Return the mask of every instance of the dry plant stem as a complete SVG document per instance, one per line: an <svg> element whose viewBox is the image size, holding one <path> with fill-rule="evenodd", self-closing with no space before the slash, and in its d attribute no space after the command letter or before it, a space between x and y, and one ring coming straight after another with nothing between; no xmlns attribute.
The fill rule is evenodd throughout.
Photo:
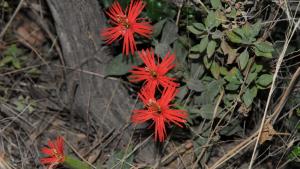
<svg viewBox="0 0 300 169"><path fill-rule="evenodd" d="M288 86L280 100L279 103L275 109L273 114L265 121L265 124L269 122L273 117L273 123L275 122L277 117L275 117L279 114L283 107L287 99L287 96L289 96L294 86L299 79L300 73L300 66L294 74L291 81ZM212 169L216 168L221 165L234 156L245 148L249 145L250 145L249 141L250 142L252 143L257 137L258 131L257 131L247 139L242 142L239 144L233 149L228 152L221 158L212 166L208 169ZM286 134L284 133L278 133L281 134ZM245 146L246 144L247 146Z"/></svg>
<svg viewBox="0 0 300 169"><path fill-rule="evenodd" d="M178 27L179 24L180 16L182 8L182 5L180 6L179 7L176 20L176 24Z"/></svg>
<svg viewBox="0 0 300 169"><path fill-rule="evenodd" d="M279 114L283 108L288 98L288 97L294 88L294 87L297 83L299 79L300 73L300 67L298 67L298 68L294 74L293 75L289 85L282 97L280 101L275 108L274 112L271 117L273 118L272 120L272 124L274 124L275 123L277 119Z"/></svg>
<svg viewBox="0 0 300 169"><path fill-rule="evenodd" d="M2 39L2 38L11 24L15 17L17 13L18 13L22 6L24 2L24 0L21 0L18 5L12 16L9 21L3 29L0 34L0 39Z"/></svg>
<svg viewBox="0 0 300 169"><path fill-rule="evenodd" d="M257 131L245 140L236 146L228 152L221 158L216 162L215 162L213 166L209 167L209 169L215 169L220 166L228 160L234 156L247 147L252 143L254 142L257 137L258 133L258 131Z"/></svg>
<svg viewBox="0 0 300 169"><path fill-rule="evenodd" d="M272 83L270 91L268 97L266 105L264 112L264 114L261 123L259 131L258 136L256 139L256 141L251 159L249 167L249 169L251 169L255 160L256 152L258 145L260 136L261 136L265 122L267 114L267 113L270 103L273 92L275 90L275 86L276 78L278 75L279 70L283 61L283 59L285 55L287 49L290 41L300 23L300 20L298 20L298 21L294 27L294 28L286 40L282 51L279 57L276 65L276 69L274 74Z"/></svg>
<svg viewBox="0 0 300 169"><path fill-rule="evenodd" d="M212 139L213 136L215 132L215 130L212 132L211 133L208 139L201 152L197 158L192 168L193 169L195 169L196 168L198 163L204 154L206 150L207 149L211 139ZM217 103L214 109L213 115L213 119L216 117L217 111L220 104L224 95L224 90L222 90L217 102ZM212 121L210 129L211 131L213 126L213 121Z"/></svg>

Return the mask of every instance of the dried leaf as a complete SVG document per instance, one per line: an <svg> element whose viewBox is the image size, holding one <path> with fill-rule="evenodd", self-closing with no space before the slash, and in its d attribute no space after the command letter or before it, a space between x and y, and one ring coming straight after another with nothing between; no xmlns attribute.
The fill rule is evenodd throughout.
<svg viewBox="0 0 300 169"><path fill-rule="evenodd" d="M232 49L229 45L224 39L221 43L221 48L225 55L228 55L227 64L232 64L235 60L238 55L237 50L238 49Z"/></svg>
<svg viewBox="0 0 300 169"><path fill-rule="evenodd" d="M261 135L259 139L259 143L262 144L266 141L269 140L270 140L274 137L273 136L277 134L277 133L274 129L272 125L273 124L268 123L266 125L265 123L261 134Z"/></svg>

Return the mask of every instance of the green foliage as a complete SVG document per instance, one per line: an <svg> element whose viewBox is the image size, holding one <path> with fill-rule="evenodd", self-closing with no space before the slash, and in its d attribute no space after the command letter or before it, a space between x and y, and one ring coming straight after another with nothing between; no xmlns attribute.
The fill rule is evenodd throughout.
<svg viewBox="0 0 300 169"><path fill-rule="evenodd" d="M62 163L71 169L92 169L92 167L91 167L86 163L74 157L70 156L66 156L65 159L64 163Z"/></svg>
<svg viewBox="0 0 300 169"><path fill-rule="evenodd" d="M20 56L23 52L23 50L19 48L14 44L10 46L2 53L4 54L0 61L0 68L6 66L10 66L11 64L14 68L19 69L20 69L22 65L21 64L21 60Z"/></svg>
<svg viewBox="0 0 300 169"><path fill-rule="evenodd" d="M120 55L114 57L105 67L105 76L118 76L123 75L128 73L128 71L132 69L132 66L141 64L142 63L140 59L136 57L133 57L132 60L128 59L121 54L118 54Z"/></svg>
<svg viewBox="0 0 300 169"><path fill-rule="evenodd" d="M134 157L135 156L131 155L130 154L132 150L132 146L129 146L128 148L124 150L124 149L121 150L113 153L110 157L107 163L108 168L128 169L130 169L132 166L133 161Z"/></svg>
<svg viewBox="0 0 300 169"><path fill-rule="evenodd" d="M293 148L289 155L288 154L288 158L292 159L299 158L300 156L300 147L298 146L297 146L293 147Z"/></svg>
<svg viewBox="0 0 300 169"><path fill-rule="evenodd" d="M184 19L180 18L178 23L173 20L177 19L171 13L166 17L156 17L154 27L153 37L151 45L154 49L156 54L162 57L168 52L176 53L176 68L167 74L171 77L176 77L181 84L175 103L178 104L188 111L191 125L203 124L203 130L196 135L193 141L196 148L195 153L199 153L206 142L211 132L210 128L215 124L215 119L223 121L221 124L227 124L220 128L210 141L218 141L220 135L229 136L236 135L240 136L243 132L243 128L240 119L232 119L232 115L237 117L241 107L251 111L253 106L252 105L256 100L259 92L269 88L272 81L273 76L268 66L265 62L271 57L274 51L273 44L263 39L261 33L261 20L248 22L241 18L241 10L232 7L230 12L225 10L228 4L220 0L212 0L206 12L200 11L198 7L183 6L181 15ZM106 70L108 75L122 75L130 69L132 65L139 65L135 57L133 62L124 62L121 56L116 56L108 66ZM122 159L123 155L118 158Z"/></svg>

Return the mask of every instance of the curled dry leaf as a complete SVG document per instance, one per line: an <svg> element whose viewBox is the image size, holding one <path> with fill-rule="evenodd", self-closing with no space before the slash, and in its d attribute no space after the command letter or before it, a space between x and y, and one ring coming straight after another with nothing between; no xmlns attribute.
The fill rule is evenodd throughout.
<svg viewBox="0 0 300 169"><path fill-rule="evenodd" d="M18 25L15 31L17 35L18 40L23 43L28 44L34 47L37 47L42 46L46 39L44 33L41 28L40 26L39 26L34 22L22 16L18 16L25 19L22 19L24 20L26 20L19 25Z"/></svg>
<svg viewBox="0 0 300 169"><path fill-rule="evenodd" d="M271 140L272 139L274 135L289 135L289 133L280 133L275 130L270 122L270 121L267 120L266 124L264 124L264 126L263 130L259 139L259 143L262 144L266 141L269 140Z"/></svg>

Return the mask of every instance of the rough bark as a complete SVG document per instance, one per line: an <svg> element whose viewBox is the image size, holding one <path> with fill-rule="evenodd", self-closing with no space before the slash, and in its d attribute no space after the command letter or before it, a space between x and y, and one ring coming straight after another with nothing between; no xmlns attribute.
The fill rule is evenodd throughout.
<svg viewBox="0 0 300 169"><path fill-rule="evenodd" d="M47 0L48 5L54 19L59 40L62 50L66 68L67 67L93 72L99 74L104 74L105 67L106 63L112 58L104 50L101 46L103 42L101 40L99 34L100 30L105 26L105 17L97 1L98 0ZM114 128L118 129L124 126L130 117L130 110L133 106L130 102L129 97L125 90L122 86L119 81L115 80L106 79L86 73L81 71L67 70L66 76L66 80L68 104L72 112L87 118L87 113L90 113L90 118L94 118L99 124L101 132L105 133Z"/></svg>

